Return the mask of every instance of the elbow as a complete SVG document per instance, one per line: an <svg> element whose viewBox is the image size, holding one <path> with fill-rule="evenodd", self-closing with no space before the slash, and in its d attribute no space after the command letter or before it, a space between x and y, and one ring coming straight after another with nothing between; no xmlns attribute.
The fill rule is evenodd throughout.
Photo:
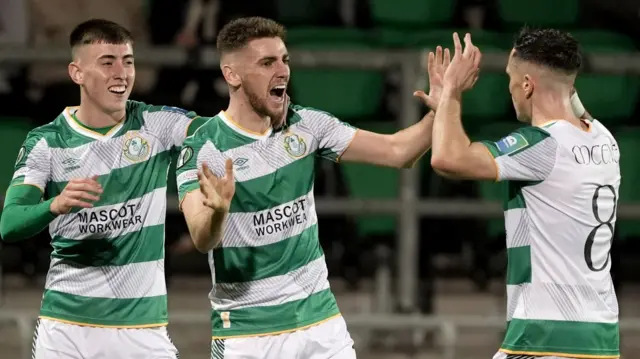
<svg viewBox="0 0 640 359"><path fill-rule="evenodd" d="M433 169L438 175L449 178L455 178L456 168L456 161L451 159L452 158L447 158L443 156L438 156L432 155L431 161L431 165Z"/></svg>
<svg viewBox="0 0 640 359"><path fill-rule="evenodd" d="M205 254L212 250L217 245L216 241L211 238L204 238L201 236L194 236L193 239L193 243L196 250L201 253Z"/></svg>
<svg viewBox="0 0 640 359"><path fill-rule="evenodd" d="M17 227L6 223L6 214L0 221L0 234L2 241L9 243L18 241L24 239L21 235Z"/></svg>

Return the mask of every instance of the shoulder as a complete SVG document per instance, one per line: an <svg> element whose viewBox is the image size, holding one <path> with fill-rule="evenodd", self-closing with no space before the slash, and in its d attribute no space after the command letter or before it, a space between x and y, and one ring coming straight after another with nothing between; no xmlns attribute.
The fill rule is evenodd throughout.
<svg viewBox="0 0 640 359"><path fill-rule="evenodd" d="M190 143L198 143L203 142L207 140L214 140L215 136L218 132L220 119L218 115L213 117L202 117L202 122L199 126L195 127L185 139L185 144Z"/></svg>
<svg viewBox="0 0 640 359"><path fill-rule="evenodd" d="M525 149L530 148L542 142L546 139L551 138L551 134L543 128L532 126L525 126L515 130L495 142L487 141L482 141L490 150L494 156L512 155L520 152Z"/></svg>

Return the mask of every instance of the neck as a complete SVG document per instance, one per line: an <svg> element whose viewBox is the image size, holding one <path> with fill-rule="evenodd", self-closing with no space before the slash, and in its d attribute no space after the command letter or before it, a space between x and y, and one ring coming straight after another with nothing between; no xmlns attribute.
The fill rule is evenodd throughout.
<svg viewBox="0 0 640 359"><path fill-rule="evenodd" d="M550 121L559 120L564 120L578 127L584 127L580 120L574 114L571 106L569 92L565 93L554 93L550 92L542 96L533 103L532 114L532 126L540 126Z"/></svg>
<svg viewBox="0 0 640 359"><path fill-rule="evenodd" d="M113 112L106 112L89 100L81 99L81 103L75 115L77 120L87 127L96 128L101 128L113 126L124 120L126 114L126 110L122 110Z"/></svg>
<svg viewBox="0 0 640 359"><path fill-rule="evenodd" d="M252 132L259 133L265 133L271 126L271 122L269 116L262 116L257 113L249 103L248 101L243 98L242 99L237 96L231 95L229 105L225 112L233 121L241 127Z"/></svg>

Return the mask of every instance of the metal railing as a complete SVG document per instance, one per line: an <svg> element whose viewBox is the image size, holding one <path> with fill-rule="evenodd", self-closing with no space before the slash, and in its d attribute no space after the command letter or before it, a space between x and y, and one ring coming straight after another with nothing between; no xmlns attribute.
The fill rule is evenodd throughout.
<svg viewBox="0 0 640 359"><path fill-rule="evenodd" d="M423 200L419 200L419 170L401 170L399 199L392 201L375 201L326 199L318 198L317 207L319 213L367 214L384 213L397 215L399 219L397 262L398 284L396 298L400 299L399 308L411 311L415 308L418 273L419 220L421 216L451 216L498 217L503 213L497 203ZM417 122L420 118L420 103L411 95L416 88L423 88L426 82L425 75L420 68L421 53L417 51L390 52L378 51L339 52L323 51L300 51L293 49L291 55L295 75L295 67L344 67L377 69L398 68L402 74L401 101L398 115L399 125L404 128ZM190 64L201 67L218 67L218 58L214 49L206 48L190 53L172 47L160 48L136 48L136 61L139 66L154 65L182 66ZM69 62L69 51L65 49L0 47L0 66L36 62L55 62L63 64ZM609 55L586 55L586 71L592 72L640 75L640 55L636 53ZM383 322L386 329L395 322L400 326L431 326L442 325L442 320L431 318L393 316L385 317L351 318L350 325L376 325ZM483 54L483 67L490 71L504 71L508 54L504 52L491 52ZM629 206L621 205L618 213L621 218L640 218L640 206ZM170 210L176 211L176 199L170 199ZM173 322L182 320L179 313L172 313ZM19 318L11 313L2 314L14 318ZM631 320L632 325L640 325L639 321Z"/></svg>
<svg viewBox="0 0 640 359"><path fill-rule="evenodd" d="M470 329L491 329L497 332L505 329L506 325L504 317L490 316L437 316L376 314L372 315L364 314L344 315L349 329L362 330L383 330L388 332L403 330L430 330L438 334L437 348L441 351L443 359L456 359L459 334L461 330ZM31 358L31 349L37 312L33 311L0 310L0 324L11 323L16 325L21 336L22 358L27 359ZM170 315L169 331L172 325L206 325L210 323L210 313L206 311L173 311ZM620 321L620 331L640 331L640 318L628 318Z"/></svg>

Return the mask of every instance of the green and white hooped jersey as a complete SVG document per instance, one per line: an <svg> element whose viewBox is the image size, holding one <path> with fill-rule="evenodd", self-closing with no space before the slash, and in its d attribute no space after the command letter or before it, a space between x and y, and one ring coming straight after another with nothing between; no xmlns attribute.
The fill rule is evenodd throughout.
<svg viewBox="0 0 640 359"><path fill-rule="evenodd" d="M323 112L312 109L291 105L284 130L256 134L243 129L222 112L200 127L193 136L186 139L178 162L177 179L180 201L190 191L199 190L197 171L205 162L217 176L223 176L225 159L233 159L236 188L221 245L208 253L213 283L210 299L212 307L212 336L220 338L238 336L274 334L293 330L316 324L339 314L339 310L329 286L324 255L319 242L314 196L314 169L317 156L337 161L353 139L356 129Z"/></svg>
<svg viewBox="0 0 640 359"><path fill-rule="evenodd" d="M40 316L74 324L113 327L147 327L167 325L167 301L164 271L164 235L167 177L172 154L178 151L190 128L194 128L203 119L180 109L162 106L153 106L128 100L125 120L103 134L83 126L73 117L77 108L68 108L52 122L31 131L20 151L11 185L32 185L44 192L44 198L52 198L60 194L70 179L96 176L104 191L92 209L73 209L69 214L57 216L49 225L53 250L41 306Z"/></svg>
<svg viewBox="0 0 640 359"><path fill-rule="evenodd" d="M507 332L500 351L512 354L571 357L576 358L619 358L619 346L618 303L610 275L610 248L615 225L618 193L621 178L619 166L620 154L617 143L611 133L598 121L587 122L590 130L584 131L561 119L539 127L522 128L497 142L483 142L495 158L498 180L508 180L508 191L505 206L508 262L507 281Z"/></svg>

